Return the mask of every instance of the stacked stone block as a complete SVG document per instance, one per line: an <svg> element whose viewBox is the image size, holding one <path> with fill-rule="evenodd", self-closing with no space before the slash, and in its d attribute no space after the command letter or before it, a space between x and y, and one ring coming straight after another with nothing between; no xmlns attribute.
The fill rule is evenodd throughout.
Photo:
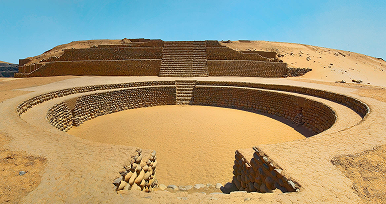
<svg viewBox="0 0 386 204"><path fill-rule="evenodd" d="M94 60L90 61L67 61L55 62L47 63L39 69L34 72L27 75L33 77L54 76L73 75L82 76L86 75L109 76L158 76L161 63L161 60L156 59L146 60L140 60L137 59L133 60L106 60L98 61Z"/></svg>
<svg viewBox="0 0 386 204"><path fill-rule="evenodd" d="M235 185L238 190L250 192L271 193L273 190L278 189L285 193L286 192L293 192L298 191L300 186L295 182L289 179L283 175L283 170L277 165L272 162L267 155L266 155L257 148L255 147L254 152L238 150L235 153L235 159L233 169L234 176L232 181Z"/></svg>
<svg viewBox="0 0 386 204"><path fill-rule="evenodd" d="M195 80L176 80L176 104L179 105L190 105L193 97L193 90L195 86L196 82Z"/></svg>
<svg viewBox="0 0 386 204"><path fill-rule="evenodd" d="M328 91L309 88L303 87L299 87L287 85L263 84L258 83L240 82L232 82L210 81L197 81L197 85L221 86L231 86L244 87L264 89L281 91L297 93L321 98L335 102L346 106L354 111L363 118L369 113L370 109L366 104L355 98L335 93Z"/></svg>
<svg viewBox="0 0 386 204"><path fill-rule="evenodd" d="M102 45L81 49L68 49L64 50L64 54L59 57L55 56L32 65L25 65L30 59L22 59L19 69L19 73L15 74L16 77L32 77L66 75L136 76L176 76L183 77L206 76L246 76L253 77L257 76L280 77L303 73L299 71L287 69L292 73L282 74L281 71L285 63L279 63L275 53L259 51L237 51L222 45L217 41L173 41L165 42L161 40L139 39L125 39L129 41L118 45ZM211 67L212 71L208 73L207 60L211 61ZM216 61L228 61L229 62L218 62ZM267 62L262 64L257 62ZM242 62L246 60L250 62Z"/></svg>
<svg viewBox="0 0 386 204"><path fill-rule="evenodd" d="M133 109L138 108L155 106L162 105L175 105L176 94L175 93L175 86L159 86L157 87L144 87L128 89L119 90L82 96L77 99L75 107L73 111L73 125L78 126L84 122L92 119L96 117L121 111L129 109Z"/></svg>
<svg viewBox="0 0 386 204"><path fill-rule="evenodd" d="M206 64L207 59L206 54L206 45L204 41L172 41L168 42L165 42L162 52L162 61L159 76L166 77L195 77L208 76L208 72Z"/></svg>
<svg viewBox="0 0 386 204"><path fill-rule="evenodd" d="M193 105L203 105L223 107L266 113L289 119L293 121L298 113L300 106L303 110L303 126L316 134L328 129L335 123L336 117L333 110L322 103L296 96L283 93L252 88L205 86L197 85L193 91Z"/></svg>
<svg viewBox="0 0 386 204"><path fill-rule="evenodd" d="M287 74L287 63L273 62L258 61L246 60L210 60L207 62L208 66L208 71L210 76L231 76L254 77L285 77Z"/></svg>
<svg viewBox="0 0 386 204"><path fill-rule="evenodd" d="M34 106L49 100L66 96L73 94L83 93L88 92L104 90L117 89L128 88L132 87L153 86L171 85L175 85L175 81L146 81L144 82L136 82L116 84L111 84L99 85L89 86L77 87L54 91L36 96L29 99L25 101L18 105L16 109L17 113L20 115L26 112L26 111Z"/></svg>
<svg viewBox="0 0 386 204"><path fill-rule="evenodd" d="M202 105L208 105L241 109L272 114L294 120L298 113L299 107L303 107L303 114L304 126L317 133L329 128L335 120L332 116L334 113L328 107L317 102L283 93L263 91L266 89L304 94L322 98L336 102L345 105L355 111L364 119L369 110L366 104L354 98L343 95L321 90L283 85L276 85L240 82L228 82L196 81L196 87L193 92L193 104ZM73 94L104 90L119 89L134 87L153 86L168 86L174 91L167 93L172 95L168 100L168 104L176 104L175 81L152 81L150 82L138 82L78 87L51 92L36 96L25 101L18 106L16 110L20 115L37 104L56 98L66 96ZM110 102L109 109L104 110L106 113L124 110L122 105L112 105ZM155 105L160 103L152 99L150 103L145 103L134 105L135 101L132 102L130 107L146 107L141 104L150 105ZM83 117L87 119L94 117L98 114L90 110ZM108 99L120 101L120 98L112 98ZM62 124L69 126L65 119ZM151 97L156 97L156 95L152 95Z"/></svg>
<svg viewBox="0 0 386 204"><path fill-rule="evenodd" d="M156 159L156 152L152 151L149 155L144 155L141 149L137 149L134 155L130 159L124 166L124 169L120 172L120 176L114 180L113 184L116 185L116 191L139 190L147 192L152 192L153 188L157 187L157 181L155 178L156 169L158 161Z"/></svg>
<svg viewBox="0 0 386 204"><path fill-rule="evenodd" d="M269 58L261 56L259 53L251 53L243 54L243 53L224 46L220 47L207 47L207 59L210 60L247 60L262 61L273 62L277 62L279 61L275 58Z"/></svg>
<svg viewBox="0 0 386 204"><path fill-rule="evenodd" d="M286 74L290 77L293 77L302 76L307 73L313 70L309 68L288 68L288 73Z"/></svg>
<svg viewBox="0 0 386 204"><path fill-rule="evenodd" d="M162 47L118 47L104 48L96 47L98 48L74 49L68 49L64 50L64 54L58 58L49 58L46 62L57 61L73 61L94 60L116 60L139 59L162 59Z"/></svg>
<svg viewBox="0 0 386 204"><path fill-rule="evenodd" d="M62 102L62 103L57 104L48 110L47 115L47 119L51 125L60 130L65 132L71 129L73 121L72 113L68 106L67 106L66 102Z"/></svg>

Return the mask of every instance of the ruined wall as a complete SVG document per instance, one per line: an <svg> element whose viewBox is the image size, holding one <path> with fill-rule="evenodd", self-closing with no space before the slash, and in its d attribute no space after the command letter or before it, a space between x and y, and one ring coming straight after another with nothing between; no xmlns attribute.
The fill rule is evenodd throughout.
<svg viewBox="0 0 386 204"><path fill-rule="evenodd" d="M252 192L269 193L273 190L278 189L282 191L283 193L288 192L294 192L299 190L300 185L285 176L283 170L279 166L269 159L269 157L260 150L255 147L253 149L243 150L237 150L235 153L235 159L233 169L234 169L233 174L234 174L233 178L232 183L234 183L238 190L243 191Z"/></svg>
<svg viewBox="0 0 386 204"><path fill-rule="evenodd" d="M92 61L56 62L48 63L43 66L39 69L29 75L30 77L51 76L74 75L82 76L85 75L110 76L158 76L161 63L161 60L119 60L115 61Z"/></svg>
<svg viewBox="0 0 386 204"><path fill-rule="evenodd" d="M302 118L303 126L316 134L328 129L335 123L336 117L334 111L324 104L304 98L283 93L249 88L226 87L210 86L203 86L197 85L193 91L193 98L192 105L201 105L214 106L246 110L250 111L266 113L289 119L293 121L299 113L300 108L302 108Z"/></svg>
<svg viewBox="0 0 386 204"><path fill-rule="evenodd" d="M274 62L255 61L247 60L207 60L207 64L209 76L231 76L254 77L283 77L287 75L287 67L286 63Z"/></svg>

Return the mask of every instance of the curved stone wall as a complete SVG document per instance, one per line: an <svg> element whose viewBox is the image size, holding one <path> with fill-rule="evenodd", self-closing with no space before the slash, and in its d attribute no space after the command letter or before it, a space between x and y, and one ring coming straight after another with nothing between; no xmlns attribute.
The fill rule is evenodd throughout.
<svg viewBox="0 0 386 204"><path fill-rule="evenodd" d="M199 81L193 91L193 105L207 105L234 108L271 114L289 119L294 121L300 110L302 111L302 124L317 134L331 127L335 121L334 112L325 105L318 102L301 97L273 91L267 91L262 89L299 93L318 97L330 100L345 105L355 111L363 118L369 111L368 106L362 102L354 98L343 95L325 91L307 88L282 85L259 84L255 83L235 82ZM152 86L169 86L163 95L157 95L152 88L141 93L134 89L122 90L113 92L101 93L80 97L79 102L86 100L88 104L93 104L93 100L100 100L97 98L101 96L122 104L117 106L110 102L104 103L104 108L95 106L97 110L103 110L103 112L114 112L131 108L144 107L151 105L176 104L175 89L175 81L152 81L150 82L138 82L119 84L101 85L71 88L48 93L37 96L25 101L17 107L17 111L20 115L37 104L56 98L74 94L94 91L135 87ZM71 125L68 119L68 115L63 116L64 113L52 113L66 110L65 104L59 104L57 107L50 109L50 113L46 117L61 130L67 129L74 124L79 124L86 120L101 114L101 112L97 113L89 113L93 109L86 109L80 112L87 115L80 119L72 120ZM145 97L143 100L131 98L131 94L138 96ZM59 115L62 119L58 120L52 118ZM83 107L79 106L73 110L81 110ZM163 101L165 96L168 96L167 102ZM80 117L76 114L70 117ZM161 101L158 101L157 97L161 97ZM61 120L64 124L58 125ZM132 102L136 100L140 103Z"/></svg>
<svg viewBox="0 0 386 204"><path fill-rule="evenodd" d="M354 98L326 91L294 86L251 83L241 82L195 81L190 82L197 84L193 87L191 104L224 107L266 113L289 119L294 121L301 112L301 124L315 133L319 133L329 128L334 124L336 119L335 112L329 107L322 103L289 93L298 93L327 99L347 106L364 118L369 112L368 105ZM73 127L81 124L96 117L124 110L145 107L161 105L176 105L176 81L151 81L149 82L139 82L78 87L51 92L34 97L20 104L17 109L20 115L35 105L52 99L73 94L104 90L112 90L78 97L57 104L48 110L47 119L51 125L62 131L66 131ZM232 182L237 190L266 193L276 189L286 192L294 192L299 190L300 184L287 175L283 169L257 147L247 150L237 150L235 154L234 176Z"/></svg>
<svg viewBox="0 0 386 204"><path fill-rule="evenodd" d="M204 81L198 81L197 85L223 86L228 86L245 87L265 89L297 93L321 98L335 102L346 106L354 111L363 118L370 112L369 108L366 104L359 100L352 97L347 96L340 94L335 93L328 91L309 88L286 85L266 84L255 83L243 82L238 82Z"/></svg>
<svg viewBox="0 0 386 204"><path fill-rule="evenodd" d="M56 128L62 131L67 131L72 128L73 122L73 117L72 112L65 101L61 103L57 104L48 110L47 115L47 119L50 124Z"/></svg>
<svg viewBox="0 0 386 204"><path fill-rule="evenodd" d="M25 112L34 106L39 104L53 99L62 97L74 94L89 92L96 91L113 89L117 89L135 87L149 86L166 85L174 85L176 81L147 81L143 82L136 82L116 84L110 84L98 85L78 87L71 88L54 91L36 96L29 99L23 102L17 106L16 110L19 115L23 114Z"/></svg>
<svg viewBox="0 0 386 204"><path fill-rule="evenodd" d="M75 106L72 111L73 117L73 125L77 126L81 124L85 121L90 120L94 118L99 116L130 109L155 106L162 105L175 105L176 95L176 90L175 86L157 86L155 87L140 87L136 88L113 91L82 96L77 98Z"/></svg>
<svg viewBox="0 0 386 204"><path fill-rule="evenodd" d="M230 108L240 109L249 111L266 113L289 119L295 122L295 117L299 115L300 111L302 115L301 123L307 128L315 133L319 133L330 128L335 123L336 117L334 111L327 106L321 103L301 97L278 92L257 89L251 88L207 86L196 86L193 92L193 105L199 105L216 106Z"/></svg>
<svg viewBox="0 0 386 204"><path fill-rule="evenodd" d="M280 92L266 90L253 88L241 87L217 86L209 86L197 85L193 90L192 105L202 105L232 108L256 112L266 113L289 119L293 121L300 120L299 123L316 134L328 129L334 124L336 119L334 111L327 106L321 103L301 97ZM159 86L155 83L151 87L137 87L133 88L87 95L77 98L74 107L71 111L72 120L69 120L67 115L64 117L57 113L50 112L47 117L50 121L50 123L62 130L67 130L73 126L77 126L86 121L102 115L129 109L160 105L176 105L176 89L175 85ZM65 105L61 103L49 111L61 111ZM51 116L59 115L61 119L52 120Z"/></svg>

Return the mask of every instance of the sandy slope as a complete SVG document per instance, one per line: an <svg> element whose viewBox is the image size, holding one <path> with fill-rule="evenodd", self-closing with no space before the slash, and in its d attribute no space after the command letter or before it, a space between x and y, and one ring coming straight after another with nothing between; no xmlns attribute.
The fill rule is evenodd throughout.
<svg viewBox="0 0 386 204"><path fill-rule="evenodd" d="M314 70L299 78L302 78L334 82L339 80L344 80L349 83L353 80L361 80L366 84L381 86L386 86L386 62L381 59L376 58L352 52L333 49L307 45L288 43L277 42L257 41L245 42L233 41L229 43L221 43L224 45L237 50L253 50L274 51L278 53L279 59L288 64L289 67L300 68L310 68Z"/></svg>

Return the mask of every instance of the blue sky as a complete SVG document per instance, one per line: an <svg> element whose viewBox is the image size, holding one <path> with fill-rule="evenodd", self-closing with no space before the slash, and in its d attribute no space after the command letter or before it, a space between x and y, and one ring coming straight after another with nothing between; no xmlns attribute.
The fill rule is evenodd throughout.
<svg viewBox="0 0 386 204"><path fill-rule="evenodd" d="M386 59L386 0L380 0L360 1L356 0L314 1L292 1L288 0L280 1L241 0L237 1L220 0L206 1L196 0L192 1L174 0L155 1L139 0L113 1L101 0L55 0L39 1L0 0L0 60L18 64L18 59L39 55L57 45L79 40L137 38L144 38L168 40L236 40L242 39L300 43L351 51Z"/></svg>

